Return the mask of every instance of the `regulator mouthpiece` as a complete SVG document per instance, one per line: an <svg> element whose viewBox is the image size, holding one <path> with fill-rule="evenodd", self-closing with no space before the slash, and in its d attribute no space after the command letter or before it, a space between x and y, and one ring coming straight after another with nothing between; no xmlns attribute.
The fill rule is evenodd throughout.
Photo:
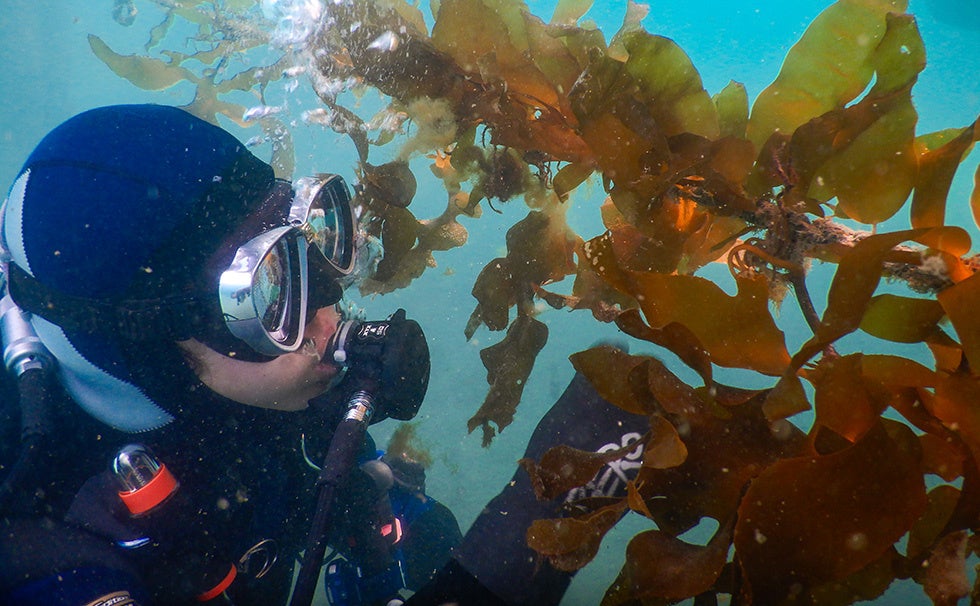
<svg viewBox="0 0 980 606"><path fill-rule="evenodd" d="M366 379L375 387L377 402L376 421L389 417L401 420L410 420L415 416L426 393L430 367L429 351L422 329L416 321L407 319L404 309L399 309L386 320L374 321L347 320L340 325L331 340L326 354L339 366L347 370L345 381L355 382Z"/></svg>

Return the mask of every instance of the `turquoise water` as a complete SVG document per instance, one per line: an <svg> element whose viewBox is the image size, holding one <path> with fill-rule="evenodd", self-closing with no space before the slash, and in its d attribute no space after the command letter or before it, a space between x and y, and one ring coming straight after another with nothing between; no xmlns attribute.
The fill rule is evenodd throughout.
<svg viewBox="0 0 980 606"><path fill-rule="evenodd" d="M502 207L503 217L488 213L479 221L465 222L472 240L463 248L436 255L439 265L410 287L394 294L361 301L371 317L381 317L402 306L426 328L434 361L429 395L417 420L419 436L437 460L430 472L429 491L455 511L464 529L476 517L485 502L507 482L537 421L564 388L572 373L567 356L614 332L610 327L597 327L587 314L550 311L539 316L551 328L549 343L538 360L516 420L485 450L478 435L466 435L466 422L482 401L487 386L478 351L500 337L482 330L468 343L462 332L475 303L469 292L478 270L503 251L505 230L527 211L517 202ZM192 90L184 85L158 92L142 91L114 75L91 53L86 36L95 33L119 53L138 53L161 13L150 0L135 0L139 13L133 26L123 27L111 19L112 0L4 0L0 32L0 84L5 106L0 118L0 183L7 188L24 158L46 132L69 116L91 107L115 103L153 102L182 105L190 101ZM690 56L712 95L733 79L744 82L752 99L774 78L787 51L828 2L810 0L743 2L688 0L684 2L653 2L644 24L649 31L673 38ZM914 90L921 133L968 125L980 115L980 4L965 0L912 0L909 12L916 13L930 61ZM298 122L292 131L297 145L297 173L337 172L354 182L355 152L345 137ZM594 605L621 566L624 541L645 523L631 518L609 535L597 560L577 576L564 605ZM959 171L950 196L952 222L967 227L976 243L980 236L966 206L978 158L976 152ZM414 208L419 216L432 216L445 207L445 193L423 165L419 166L420 189ZM626 3L599 0L588 16L610 35L619 28ZM601 231L594 204L579 204L569 217L573 227L587 238ZM291 92L273 87L269 96L281 99L293 117L316 105L307 91ZM797 312L788 306L779 317L792 351L805 338ZM884 604L929 603L917 590L897 586L877 602ZM531 11L548 19L554 3L532 2ZM394 427L389 421L375 428L381 443ZM255 134L228 126L244 140Z"/></svg>

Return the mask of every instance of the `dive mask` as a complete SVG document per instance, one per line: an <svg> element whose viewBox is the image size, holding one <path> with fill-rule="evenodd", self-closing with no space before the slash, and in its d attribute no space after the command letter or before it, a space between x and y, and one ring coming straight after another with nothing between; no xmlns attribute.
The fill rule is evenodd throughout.
<svg viewBox="0 0 980 606"><path fill-rule="evenodd" d="M261 231L251 228L249 239L237 247L233 260L220 271L217 294L197 292L152 299L93 299L68 295L43 285L14 263L8 265L9 293L21 308L37 314L68 331L101 332L112 329L123 338L136 341L160 338L187 339L209 330L219 313L229 331L257 353L273 356L296 351L301 347L309 311L335 304L342 297L341 281L352 273L355 265L355 226L349 189L339 175L326 174L290 182L277 181L268 195L265 216L260 218Z"/></svg>
<svg viewBox="0 0 980 606"><path fill-rule="evenodd" d="M324 175L316 179L304 178L293 184L294 194L286 224L261 233L239 247L230 266L221 274L219 282L219 299L225 323L229 331L259 353L272 356L295 351L301 346L309 308L314 310L337 303L342 293L337 281L352 272L354 265L354 222L348 189L342 178L336 175Z"/></svg>

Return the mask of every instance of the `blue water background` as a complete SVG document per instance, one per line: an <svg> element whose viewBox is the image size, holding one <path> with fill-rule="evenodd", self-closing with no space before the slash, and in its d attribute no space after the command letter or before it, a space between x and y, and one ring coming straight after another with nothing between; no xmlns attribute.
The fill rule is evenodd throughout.
<svg viewBox="0 0 980 606"><path fill-rule="evenodd" d="M361 301L372 317L381 317L402 306L425 327L432 353L433 373L429 394L417 419L418 433L436 461L429 473L429 491L456 511L464 531L490 497L506 484L538 419L556 399L573 374L566 357L600 339L618 336L609 326L598 326L586 312L545 311L538 317L550 327L550 340L537 362L515 421L485 450L478 434L466 434L466 420L476 411L487 389L478 351L501 338L483 329L468 343L462 332L476 301L468 294L478 271L491 259L504 253L505 230L527 212L518 201L500 206L504 214L486 213L480 221L464 221L471 239L463 249L436 254L439 266L402 292ZM0 188L7 189L30 150L48 130L79 111L105 104L143 102L187 104L193 89L179 85L162 92L146 92L113 75L91 52L86 37L95 33L119 53L140 53L150 28L160 20L160 10L146 0L135 0L140 13L134 26L124 28L111 19L112 0L4 0L0 13L0 89L3 109L0 117ZM689 0L682 2L653 2L645 26L649 31L673 38L690 56L712 95L733 79L745 83L751 100L774 78L788 49L829 2L810 0L745 2ZM970 124L980 113L980 4L971 0L912 0L911 7L926 43L929 63L914 90L920 133ZM337 172L354 182L355 152L346 137L298 121L292 132L297 146L297 175L321 171ZM577 576L563 605L596 605L621 565L627 538L649 524L633 515L608 536L596 561ZM976 243L980 236L967 207L978 156L976 152L958 172L950 197L949 221L966 227ZM597 209L602 190L596 187L577 195L568 219L581 235L588 238L601 232ZM434 216L446 207L441 184L430 177L424 160L413 165L421 182L414 209L419 217ZM622 22L626 2L597 1L589 16L610 36ZM792 352L807 336L794 302L789 301L778 314ZM317 105L307 90L290 94L273 86L268 95L295 117ZM917 587L897 584L877 604L929 604ZM887 351L922 357L916 348L885 347L857 334L847 342L852 351ZM810 280L814 293L823 291L831 270L817 266ZM721 377L747 385L765 385L768 381L755 376L722 373ZM548 20L554 2L532 2L532 11ZM727 270L719 266L702 273L718 279L728 289ZM391 421L374 428L382 444L395 426ZM244 140L257 134L225 124ZM904 218L887 227L905 228ZM268 159L268 150L260 147L255 152ZM633 342L633 352L649 351Z"/></svg>

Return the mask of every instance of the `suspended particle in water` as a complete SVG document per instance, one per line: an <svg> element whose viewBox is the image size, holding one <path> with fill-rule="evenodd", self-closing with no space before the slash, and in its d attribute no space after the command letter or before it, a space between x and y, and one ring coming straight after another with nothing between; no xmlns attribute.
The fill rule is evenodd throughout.
<svg viewBox="0 0 980 606"><path fill-rule="evenodd" d="M396 50L400 44L400 39L393 31L386 31L375 39L372 43L368 45L368 49L377 50L381 52L391 52Z"/></svg>
<svg viewBox="0 0 980 606"><path fill-rule="evenodd" d="M856 532L848 535L846 542L848 549L855 551L862 551L868 547L870 541L867 535L861 532Z"/></svg>

